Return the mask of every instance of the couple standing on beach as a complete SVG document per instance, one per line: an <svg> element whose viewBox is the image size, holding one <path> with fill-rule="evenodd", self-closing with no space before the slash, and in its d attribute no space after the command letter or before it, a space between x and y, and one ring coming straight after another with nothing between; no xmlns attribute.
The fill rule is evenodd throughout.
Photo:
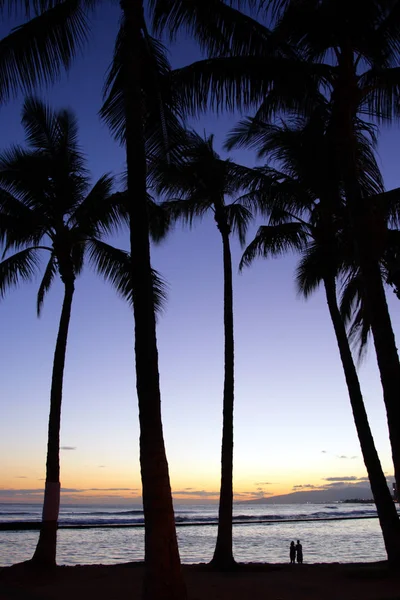
<svg viewBox="0 0 400 600"><path fill-rule="evenodd" d="M293 540L290 545L290 563L293 564L296 562L296 557L297 559L297 563L301 564L302 562L303 564L303 556L302 545L298 539L297 542L296 547Z"/></svg>

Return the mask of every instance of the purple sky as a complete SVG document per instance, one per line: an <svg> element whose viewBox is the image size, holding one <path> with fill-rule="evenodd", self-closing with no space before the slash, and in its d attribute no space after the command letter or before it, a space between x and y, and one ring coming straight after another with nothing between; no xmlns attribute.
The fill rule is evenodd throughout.
<svg viewBox="0 0 400 600"><path fill-rule="evenodd" d="M365 475L338 354L323 294L319 292L307 302L297 297L293 279L296 258L256 262L252 268L236 274L242 249L233 241L236 351L235 484L238 497L289 492L298 485L319 485L327 477L361 477ZM159 319L158 335L165 435L173 488L176 497L215 498L219 488L219 473L223 372L222 285L222 252L219 234L212 219L206 219L190 232L179 227L153 253L153 264L169 282L169 297L165 312ZM66 364L62 426L62 484L70 490L63 498L76 501L93 496L136 498L140 493L137 410L133 356L133 321L129 310L110 288L88 271L77 281ZM43 484L51 366L62 296L61 284L57 283L47 298L41 319L36 318L35 298L38 282L12 290L0 304L2 385L1 392L0 452L3 458L0 474L0 499L37 499ZM93 21L93 33L84 57L77 60L69 75L39 96L56 107L71 107L78 115L81 141L94 180L107 171L120 175L124 168L124 154L97 116L105 73L111 58L118 21L118 7L103 5ZM367 406L385 472L393 474L381 390L372 346L359 371ZM383 130L378 154L388 190L400 185L398 164L398 128ZM22 96L0 109L1 148L24 141L20 120ZM216 148L220 151L225 134L234 123L233 115L207 115L193 126L216 135ZM195 44L182 37L171 49L172 66L187 64L200 57ZM388 294L395 332L399 334L399 302L389 289ZM233 159L251 164L252 154L235 152ZM127 248L127 235L122 235L115 243Z"/></svg>

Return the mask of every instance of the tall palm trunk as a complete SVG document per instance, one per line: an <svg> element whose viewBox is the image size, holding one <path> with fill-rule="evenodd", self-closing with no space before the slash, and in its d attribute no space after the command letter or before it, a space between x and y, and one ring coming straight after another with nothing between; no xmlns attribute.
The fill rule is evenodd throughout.
<svg viewBox="0 0 400 600"><path fill-rule="evenodd" d="M68 334L73 296L74 292L74 276L72 275L67 278L63 278L65 289L53 363L50 404L46 469L46 477L42 521L38 543L32 561L47 567L56 566L56 559L57 532L60 500L60 462L59 458L60 442L60 428L63 381Z"/></svg>
<svg viewBox="0 0 400 600"><path fill-rule="evenodd" d="M126 54L124 97L125 101L127 180L130 224L130 235L135 333L136 383L139 407L140 435L140 457L145 525L145 570L143 597L147 600L186 600L186 590L181 570L177 541L168 466L163 439L156 331L150 258L149 229L147 212L146 165L145 146L143 132L143 113L141 88L142 70L141 57L144 28L143 1L124 0L121 4L128 32Z"/></svg>
<svg viewBox="0 0 400 600"><path fill-rule="evenodd" d="M211 565L218 569L225 570L232 569L236 564L233 555L232 529L233 507L233 421L234 399L234 344L233 311L232 263L229 236L230 230L224 214L219 215L216 210L216 221L222 237L223 247L224 293L224 379L222 449L221 456L221 479L217 541Z"/></svg>
<svg viewBox="0 0 400 600"><path fill-rule="evenodd" d="M397 490L400 489L400 363L386 298L379 264L380 252L379 241L372 228L368 207L361 193L357 168L357 145L354 127L359 95L356 72L351 49L344 47L341 53L338 87L332 96L334 100L332 130L336 141L337 163L342 173L357 257L364 287L366 304L369 314L386 409Z"/></svg>
<svg viewBox="0 0 400 600"><path fill-rule="evenodd" d="M359 381L350 348L344 324L337 304L335 280L328 277L324 279L327 302L337 341L350 399L351 406L364 461L368 474L382 532L388 560L392 564L398 566L400 562L400 521L385 478L370 428L365 408Z"/></svg>

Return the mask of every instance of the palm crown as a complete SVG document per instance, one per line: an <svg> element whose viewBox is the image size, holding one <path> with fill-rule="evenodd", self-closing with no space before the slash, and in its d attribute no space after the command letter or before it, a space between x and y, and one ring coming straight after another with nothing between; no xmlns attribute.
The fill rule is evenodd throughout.
<svg viewBox="0 0 400 600"><path fill-rule="evenodd" d="M7 258L1 262L0 294L4 294L9 285L17 284L20 279L31 279L40 263L40 253L47 250L50 254L38 292L38 314L57 271L64 283L71 282L80 274L86 257L93 267L107 279L113 281L117 289L126 297L132 296L129 281L128 254L111 246L101 239L123 224L118 204L112 194L113 178L108 175L102 176L91 189L84 158L77 143L77 123L73 114L65 110L54 112L36 99L27 99L24 105L22 117L29 149L16 146L4 152L0 157L0 205Z"/></svg>

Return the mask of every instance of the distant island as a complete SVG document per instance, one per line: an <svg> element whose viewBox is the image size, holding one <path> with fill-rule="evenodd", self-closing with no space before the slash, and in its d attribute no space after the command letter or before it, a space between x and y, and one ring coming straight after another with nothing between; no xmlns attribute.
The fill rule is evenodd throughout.
<svg viewBox="0 0 400 600"><path fill-rule="evenodd" d="M336 503L340 502L351 503L373 503L370 486L363 487L354 485L345 485L342 487L330 487L319 490L296 491L288 494L266 497L262 497L251 500L239 501L234 504L291 504L314 503Z"/></svg>

